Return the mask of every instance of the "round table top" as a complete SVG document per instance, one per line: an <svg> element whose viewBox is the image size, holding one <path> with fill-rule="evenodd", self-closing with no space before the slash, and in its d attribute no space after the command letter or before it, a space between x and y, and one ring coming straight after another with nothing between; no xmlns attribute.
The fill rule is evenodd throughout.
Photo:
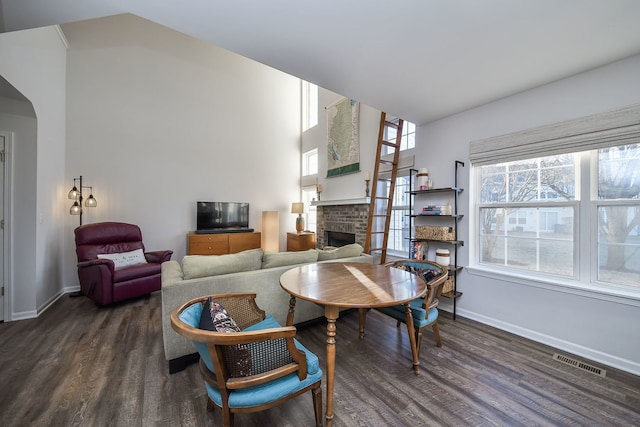
<svg viewBox="0 0 640 427"><path fill-rule="evenodd" d="M426 291L426 284L412 273L400 269L365 263L328 263L308 264L293 268L282 274L280 278L280 283L283 289L295 297L324 305L357 308L367 308L390 306L405 303L422 296Z"/></svg>

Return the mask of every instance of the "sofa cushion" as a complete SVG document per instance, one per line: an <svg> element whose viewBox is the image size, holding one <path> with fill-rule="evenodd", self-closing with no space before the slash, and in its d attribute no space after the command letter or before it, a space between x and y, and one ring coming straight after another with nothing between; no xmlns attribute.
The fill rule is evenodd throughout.
<svg viewBox="0 0 640 427"><path fill-rule="evenodd" d="M318 261L318 252L314 249L309 249L311 250L296 252L281 252L277 253L271 252L265 252L263 256L262 265L262 269L299 264L310 263Z"/></svg>
<svg viewBox="0 0 640 427"><path fill-rule="evenodd" d="M358 256L362 254L364 250L362 246L357 243L353 243L341 247L335 248L326 248L318 251L318 261L330 260Z"/></svg>
<svg viewBox="0 0 640 427"><path fill-rule="evenodd" d="M245 271L258 270L261 268L263 253L262 249L258 248L245 251L234 254L216 255L188 255L183 258L183 276L185 280L203 277L219 275Z"/></svg>
<svg viewBox="0 0 640 427"><path fill-rule="evenodd" d="M116 270L127 267L131 266L147 264L147 262L142 249L137 249L135 250L126 252L118 253L98 254L96 258L103 259L108 259L114 262L114 269Z"/></svg>

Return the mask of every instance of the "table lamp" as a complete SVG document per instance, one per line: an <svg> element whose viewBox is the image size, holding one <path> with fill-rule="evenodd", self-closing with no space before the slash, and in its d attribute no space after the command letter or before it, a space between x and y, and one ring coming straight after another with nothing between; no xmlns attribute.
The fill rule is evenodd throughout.
<svg viewBox="0 0 640 427"><path fill-rule="evenodd" d="M298 214L298 216L296 219L296 230L299 234L300 233L304 230L304 219L302 215L303 212L304 214L304 203L300 202L294 202L291 206L291 213Z"/></svg>

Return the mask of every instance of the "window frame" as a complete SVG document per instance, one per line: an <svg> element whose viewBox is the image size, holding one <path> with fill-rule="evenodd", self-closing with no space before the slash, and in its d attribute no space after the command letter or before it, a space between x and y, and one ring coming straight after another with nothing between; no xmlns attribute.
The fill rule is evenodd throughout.
<svg viewBox="0 0 640 427"><path fill-rule="evenodd" d="M508 277L514 282L552 290L588 296L640 306L640 287L599 281L598 272L598 207L635 204L632 199L616 200L598 200L593 193L597 191L598 172L597 165L598 149L616 146L640 143L640 104L603 113L487 139L472 141L470 147L471 172L470 176L469 263L466 269L471 274L502 280ZM576 279L569 279L527 271L515 271L511 269L480 264L480 232L479 199L481 186L479 166L489 164L570 152L584 152L579 159L580 178L576 185L581 185L576 191L577 216L574 221L575 245L574 257L577 267Z"/></svg>

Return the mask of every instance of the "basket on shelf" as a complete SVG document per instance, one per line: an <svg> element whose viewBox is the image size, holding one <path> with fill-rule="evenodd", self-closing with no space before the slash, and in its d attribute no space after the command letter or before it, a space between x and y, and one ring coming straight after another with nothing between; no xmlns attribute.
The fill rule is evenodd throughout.
<svg viewBox="0 0 640 427"><path fill-rule="evenodd" d="M456 235L454 227L441 226L415 226L415 232L416 238L421 239L437 240L446 241L452 241L456 240Z"/></svg>
<svg viewBox="0 0 640 427"><path fill-rule="evenodd" d="M441 292L446 293L454 291L454 278L452 274L449 274L449 275L443 285L443 290Z"/></svg>

